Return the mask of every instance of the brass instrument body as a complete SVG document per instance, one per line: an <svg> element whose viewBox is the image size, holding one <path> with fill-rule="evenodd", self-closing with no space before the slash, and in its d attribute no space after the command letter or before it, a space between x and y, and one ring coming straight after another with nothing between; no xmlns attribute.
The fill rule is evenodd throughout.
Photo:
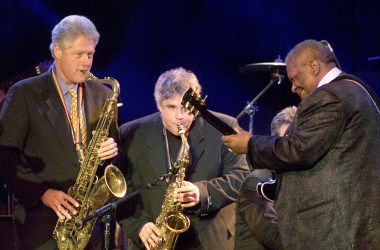
<svg viewBox="0 0 380 250"><path fill-rule="evenodd" d="M181 211L183 210L180 202L174 202L176 191L177 188L182 187L185 176L185 172L189 162L189 147L183 126L179 124L178 129L182 142L180 150L176 161L173 165L171 171L171 175L160 214L156 220L156 226L160 229L161 235L157 249L166 250L174 249L179 234L185 232L190 226L190 219Z"/></svg>
<svg viewBox="0 0 380 250"><path fill-rule="evenodd" d="M86 72L86 80L95 80L102 81L112 86L113 93L111 97L106 101L101 114L94 134L87 148L86 154L80 166L80 170L74 185L69 188L68 194L76 200L79 204L76 215L72 215L71 219L58 220L55 228L53 232L53 238L55 238L59 249L71 250L84 249L90 238L96 219L87 222L83 227L77 228L75 222L81 220L101 207L113 196L120 198L124 196L126 192L126 182L121 172L117 167L110 165L106 167L104 174L100 179L96 181L96 172L100 161L97 155L97 151L100 147L101 143L106 140L110 126L117 108L117 98L120 91L119 84L115 79L107 78L100 80L93 76L90 72Z"/></svg>

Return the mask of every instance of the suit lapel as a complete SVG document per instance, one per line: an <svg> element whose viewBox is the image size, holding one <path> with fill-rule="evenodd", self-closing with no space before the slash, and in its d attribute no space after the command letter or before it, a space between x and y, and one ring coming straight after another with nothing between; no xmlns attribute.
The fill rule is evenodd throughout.
<svg viewBox="0 0 380 250"><path fill-rule="evenodd" d="M62 144L61 145L65 152L74 152L75 155L75 149L70 127L65 113L64 107L57 91L54 85L53 80L51 76L51 70L47 73L50 75L46 79L46 90L42 92L47 105L46 116L51 126L55 136L58 137L58 141Z"/></svg>
<svg viewBox="0 0 380 250"><path fill-rule="evenodd" d="M204 119L196 118L190 131L190 135L188 136L188 140L190 147L191 159L191 163L187 170L186 171L186 179L189 179L193 170L197 168L198 163L204 152L204 138L202 130Z"/></svg>
<svg viewBox="0 0 380 250"><path fill-rule="evenodd" d="M150 164L148 165L152 166L152 169L147 169L144 171L154 171L156 176L160 176L164 174L168 173L169 168L168 167L167 155L166 150L165 141L163 133L163 126L161 118L158 114L146 138L148 141L146 142L147 148L147 153L146 151L147 158Z"/></svg>
<svg viewBox="0 0 380 250"><path fill-rule="evenodd" d="M101 114L102 110L101 108L104 106L104 103L100 103L100 101L93 95L97 92L94 89L94 84L99 84L97 83L90 84L89 82L85 82L83 86L84 86L84 105L86 121L87 137L87 142L91 142L90 141L92 137L92 131L96 130L97 122Z"/></svg>

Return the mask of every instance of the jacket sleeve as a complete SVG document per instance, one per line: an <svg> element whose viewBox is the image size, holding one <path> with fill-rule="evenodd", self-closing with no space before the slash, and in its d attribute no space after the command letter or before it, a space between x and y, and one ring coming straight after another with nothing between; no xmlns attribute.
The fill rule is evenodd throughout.
<svg viewBox="0 0 380 250"><path fill-rule="evenodd" d="M338 97L328 91L320 90L309 96L299 105L296 117L289 129L289 133L283 137L253 135L248 144L248 158L251 164L257 168L267 168L281 171L285 169L288 171L309 169L324 155L329 151L334 145L342 134L345 125L346 115L344 109L344 105Z"/></svg>
<svg viewBox="0 0 380 250"><path fill-rule="evenodd" d="M245 155L239 155L229 151L225 145L221 143L220 147L221 157L221 170L220 175L216 177L195 182L194 184L199 188L201 200L200 205L196 211L200 217L207 216L211 213L216 211L237 200L239 189L244 178L249 172L249 170ZM233 128L237 126L237 122L236 119L230 119L228 124ZM208 168L212 168L216 171L218 166L207 166ZM215 143L215 147L211 150L215 150L215 154L217 154L216 145ZM216 139L220 142L220 137Z"/></svg>
<svg viewBox="0 0 380 250"><path fill-rule="evenodd" d="M282 245L281 238L277 221L277 216L274 207L274 203L266 200L257 194L256 187L258 183L266 181L271 174L268 170L265 169L261 170L255 170L248 175L244 181L241 188L237 205L237 225L240 219L240 226L236 228L236 242L241 245L241 241L249 239L252 241L258 241L261 245L271 249L282 249ZM250 233L238 231L247 228Z"/></svg>
<svg viewBox="0 0 380 250"><path fill-rule="evenodd" d="M38 176L30 170L28 166L23 159L23 155L22 154L28 133L29 122L28 117L28 108L23 89L15 84L7 93L6 100L0 114L0 173L1 181L10 187L13 193L19 198L21 202L27 206L30 206L37 203L42 195L48 188Z"/></svg>
<svg viewBox="0 0 380 250"><path fill-rule="evenodd" d="M223 160L223 171L221 176L208 180L199 181L194 183L200 190L201 203L198 212L198 216L208 216L212 212L217 211L227 205L237 200L237 196L242 182L246 174L249 172L247 164L243 155L236 155L226 149L225 150Z"/></svg>

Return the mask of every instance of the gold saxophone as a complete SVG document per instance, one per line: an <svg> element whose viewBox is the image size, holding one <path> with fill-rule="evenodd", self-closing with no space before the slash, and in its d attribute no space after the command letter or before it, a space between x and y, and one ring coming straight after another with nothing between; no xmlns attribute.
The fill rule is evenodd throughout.
<svg viewBox="0 0 380 250"><path fill-rule="evenodd" d="M117 108L117 99L120 93L120 89L118 81L112 78L107 77L101 80L97 79L91 72L85 72L85 76L86 80L94 80L103 84L108 84L112 86L113 93L111 97L107 99L104 106L94 134L88 145L84 159L81 162L80 171L77 177L75 184L68 189L68 194L76 200L79 204L78 213L69 219L58 220L55 228L53 232L53 238L57 240L58 249L71 250L84 249L90 238L96 219L90 221L78 229L74 223L81 220L85 217L104 205L111 197L111 195L120 198L124 196L126 192L126 182L120 170L113 165L108 165L105 170L104 175L98 181L96 174L97 168L100 160L97 155L97 151L100 147L100 145L108 136L110 126Z"/></svg>
<svg viewBox="0 0 380 250"><path fill-rule="evenodd" d="M171 168L171 175L160 215L156 218L156 226L161 230L161 237L158 244L157 249L167 250L174 249L179 234L184 232L190 227L190 220L182 211L181 202L174 202L174 200L176 189L183 186L183 182L185 175L185 171L189 163L189 145L185 136L185 131L182 125L178 125L178 132L181 138L182 142L180 150L176 161Z"/></svg>

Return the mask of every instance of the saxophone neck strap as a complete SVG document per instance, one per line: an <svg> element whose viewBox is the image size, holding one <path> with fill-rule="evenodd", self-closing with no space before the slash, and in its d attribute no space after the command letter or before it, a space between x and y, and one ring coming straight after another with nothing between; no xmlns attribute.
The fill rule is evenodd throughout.
<svg viewBox="0 0 380 250"><path fill-rule="evenodd" d="M170 172L174 168L174 164L175 164L172 159L170 154L169 139L168 141L167 131L164 125L163 128L163 134L165 142L165 149L167 161L167 171Z"/></svg>
<svg viewBox="0 0 380 250"><path fill-rule="evenodd" d="M78 158L80 162L82 161L84 157L84 153L82 140L80 132L80 119L79 119L78 120L76 129L74 129L72 121L70 117L68 108L60 85L57 77L54 70L52 70L52 76L55 88L56 88L64 108L67 120L69 124L73 140L76 150ZM80 116L80 112L82 112L83 94L83 84L78 84L78 97L77 101L78 113L77 115L78 119Z"/></svg>

